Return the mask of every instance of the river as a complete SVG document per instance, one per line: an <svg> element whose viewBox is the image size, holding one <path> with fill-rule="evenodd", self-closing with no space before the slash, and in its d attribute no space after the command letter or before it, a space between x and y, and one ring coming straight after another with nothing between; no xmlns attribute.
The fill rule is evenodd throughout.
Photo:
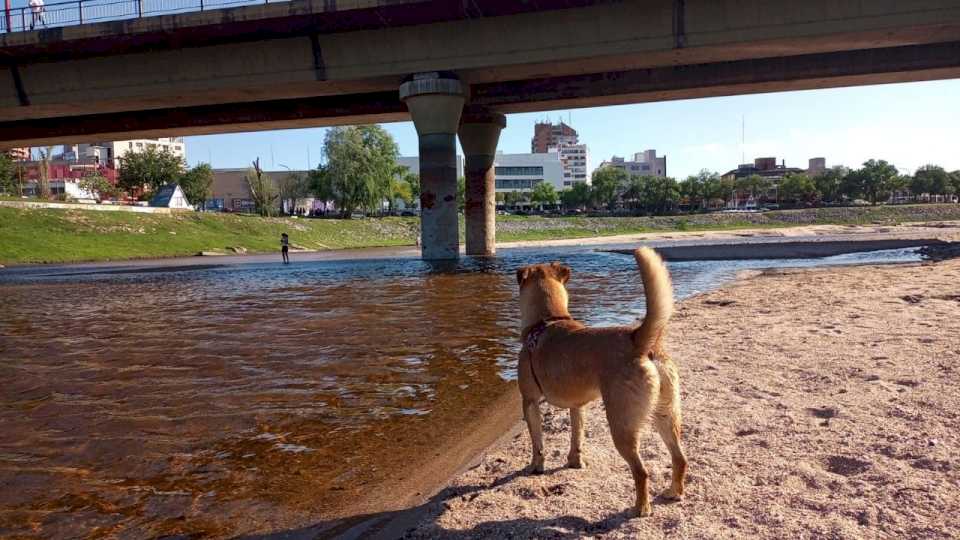
<svg viewBox="0 0 960 540"><path fill-rule="evenodd" d="M181 534L221 537L278 530L351 513L351 505L369 489L403 475L433 452L438 435L475 419L485 405L510 388L518 345L515 267L556 259L574 268L569 286L572 315L592 325L629 323L641 317L645 307L633 258L590 248L504 249L495 261L462 260L456 268L439 269L412 258L196 266L180 268L38 268L0 273L0 524L0 535L52 538L97 537L137 538ZM912 249L809 260L670 263L678 298L716 287L747 268L917 260Z"/></svg>

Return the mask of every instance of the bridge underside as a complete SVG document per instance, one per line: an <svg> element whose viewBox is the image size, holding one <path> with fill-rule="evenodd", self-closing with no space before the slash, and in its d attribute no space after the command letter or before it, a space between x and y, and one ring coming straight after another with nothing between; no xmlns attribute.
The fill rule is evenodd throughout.
<svg viewBox="0 0 960 540"><path fill-rule="evenodd" d="M410 73L454 72L465 85L466 104L502 113L524 112L729 95L960 77L960 0L917 0L909 3L885 2L694 0L539 0L532 2L481 0L304 0L293 2L0 35L0 148L139 136L188 135L410 120L397 90Z"/></svg>
<svg viewBox="0 0 960 540"><path fill-rule="evenodd" d="M952 42L736 61L537 78L470 85L470 104L506 113L527 112L745 94L960 78L960 41ZM410 121L410 115L395 90L376 92L157 108L142 110L0 122L0 144L8 146L35 146L87 139L101 139L179 135L193 135L326 126Z"/></svg>

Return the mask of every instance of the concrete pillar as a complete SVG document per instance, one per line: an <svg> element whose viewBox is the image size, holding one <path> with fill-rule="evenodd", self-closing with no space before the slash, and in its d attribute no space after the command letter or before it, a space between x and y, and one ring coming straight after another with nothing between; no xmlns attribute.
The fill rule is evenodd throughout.
<svg viewBox="0 0 960 540"><path fill-rule="evenodd" d="M456 259L459 255L459 239L457 195L456 136L465 97L462 84L454 75L435 73L413 75L400 86L400 97L410 112L419 137L420 180L421 186L421 234L422 258L428 260Z"/></svg>
<svg viewBox="0 0 960 540"><path fill-rule="evenodd" d="M465 155L465 189L466 254L477 256L493 256L495 252L495 228L496 214L494 161L500 132L506 125L505 115L488 111L467 109L464 113L458 133Z"/></svg>

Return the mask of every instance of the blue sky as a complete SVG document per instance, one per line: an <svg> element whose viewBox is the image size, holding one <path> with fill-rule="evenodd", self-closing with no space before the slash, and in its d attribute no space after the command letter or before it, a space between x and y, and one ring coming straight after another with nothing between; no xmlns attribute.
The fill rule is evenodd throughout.
<svg viewBox="0 0 960 540"><path fill-rule="evenodd" d="M855 167L870 158L886 159L908 174L923 164L934 163L951 170L960 169L960 79L940 81L728 97L510 115L498 148L507 153L529 153L534 122L546 119L568 121L579 133L581 142L589 146L591 169L613 155L626 156L650 148L667 155L668 175L681 179L704 168L720 172L734 168L745 154L747 162L759 156L774 156L792 166L806 167L809 157L825 157L829 166L841 164ZM209 162L216 168L245 167L258 155L267 170L304 169L310 164L315 167L321 159L324 128L191 137L187 138L188 163ZM396 139L402 155L417 155L417 138L411 122L383 125ZM745 144L741 146L741 118L745 124Z"/></svg>

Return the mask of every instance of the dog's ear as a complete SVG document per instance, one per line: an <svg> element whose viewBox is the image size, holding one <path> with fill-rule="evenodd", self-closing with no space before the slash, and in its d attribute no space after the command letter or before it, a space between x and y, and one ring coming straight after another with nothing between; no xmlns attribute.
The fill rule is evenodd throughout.
<svg viewBox="0 0 960 540"><path fill-rule="evenodd" d="M529 277L530 271L530 267L523 267L518 269L517 269L516 273L518 285L522 287L525 280Z"/></svg>
<svg viewBox="0 0 960 540"><path fill-rule="evenodd" d="M570 278L571 272L569 267L558 262L552 262L551 265L555 275L561 283L566 284Z"/></svg>

